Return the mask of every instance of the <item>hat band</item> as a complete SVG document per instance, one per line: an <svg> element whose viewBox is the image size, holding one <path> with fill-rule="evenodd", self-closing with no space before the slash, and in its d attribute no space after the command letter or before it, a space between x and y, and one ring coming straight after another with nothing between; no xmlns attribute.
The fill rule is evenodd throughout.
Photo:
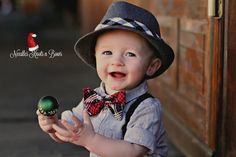
<svg viewBox="0 0 236 157"><path fill-rule="evenodd" d="M160 36L156 33L153 33L150 29L149 30L147 26L142 23L135 20L127 19L128 18L112 17L114 18L110 18L106 20L102 23L97 25L97 28L96 26L95 31L98 30L111 26L123 26L132 28L138 30L142 32L159 40L161 40Z"/></svg>

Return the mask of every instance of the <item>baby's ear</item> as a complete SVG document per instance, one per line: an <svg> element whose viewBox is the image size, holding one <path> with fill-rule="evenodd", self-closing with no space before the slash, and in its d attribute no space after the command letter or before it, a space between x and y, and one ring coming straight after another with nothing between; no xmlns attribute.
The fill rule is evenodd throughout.
<svg viewBox="0 0 236 157"><path fill-rule="evenodd" d="M150 63L146 73L146 75L151 76L160 68L161 64L161 60L158 58L154 58Z"/></svg>

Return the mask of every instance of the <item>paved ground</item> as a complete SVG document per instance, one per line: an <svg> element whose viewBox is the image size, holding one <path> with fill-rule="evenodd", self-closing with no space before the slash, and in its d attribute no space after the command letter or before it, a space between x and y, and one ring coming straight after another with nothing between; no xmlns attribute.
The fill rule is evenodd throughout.
<svg viewBox="0 0 236 157"><path fill-rule="evenodd" d="M89 85L92 87L98 86L99 82L97 77L93 70L89 68L78 59L73 51L73 45L76 39L79 35L77 31L54 29L52 30L47 30L41 31L38 33L40 50L45 51L52 49L62 52L62 57L58 57L51 59L44 57L40 57L37 59L32 59L28 57L19 57L11 59L9 56L13 51L19 49L24 50L28 49L25 42L26 38L25 33L17 34L10 34L10 37L15 37L10 40L4 40L4 37L0 39L0 121L0 156L5 157L84 157L88 156L88 152L84 149L70 144L59 144L54 142L46 135L42 132L38 126L35 113L36 109L36 105L39 98L44 95L52 95L58 98L60 105L59 113L65 109L69 109L80 101L81 97L81 89L85 86ZM170 142L170 150L169 157L180 157L182 156Z"/></svg>

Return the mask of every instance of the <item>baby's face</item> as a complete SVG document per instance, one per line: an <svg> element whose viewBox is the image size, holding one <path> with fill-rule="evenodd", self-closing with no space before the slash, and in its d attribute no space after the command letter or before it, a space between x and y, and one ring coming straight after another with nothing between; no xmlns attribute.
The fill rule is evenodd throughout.
<svg viewBox="0 0 236 157"><path fill-rule="evenodd" d="M97 72L99 77L105 84L106 90L108 94L111 94L118 91L125 90L129 90L134 88L141 82L144 77L148 72L150 65L154 58L153 54L145 40L137 34L129 31L121 30L112 30L114 31L107 32L101 35L97 40L95 49L96 65Z"/></svg>

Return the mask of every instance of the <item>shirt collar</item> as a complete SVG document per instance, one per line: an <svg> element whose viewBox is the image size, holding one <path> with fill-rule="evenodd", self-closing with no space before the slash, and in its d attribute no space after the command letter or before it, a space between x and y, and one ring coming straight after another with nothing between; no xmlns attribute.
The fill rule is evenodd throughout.
<svg viewBox="0 0 236 157"><path fill-rule="evenodd" d="M148 91L148 88L147 81L143 81L143 82L138 85L138 86L133 89L126 91L126 103L128 103L133 100L140 96ZM102 81L100 84L100 87L94 90L102 96L106 96L108 95L105 91L105 85Z"/></svg>

